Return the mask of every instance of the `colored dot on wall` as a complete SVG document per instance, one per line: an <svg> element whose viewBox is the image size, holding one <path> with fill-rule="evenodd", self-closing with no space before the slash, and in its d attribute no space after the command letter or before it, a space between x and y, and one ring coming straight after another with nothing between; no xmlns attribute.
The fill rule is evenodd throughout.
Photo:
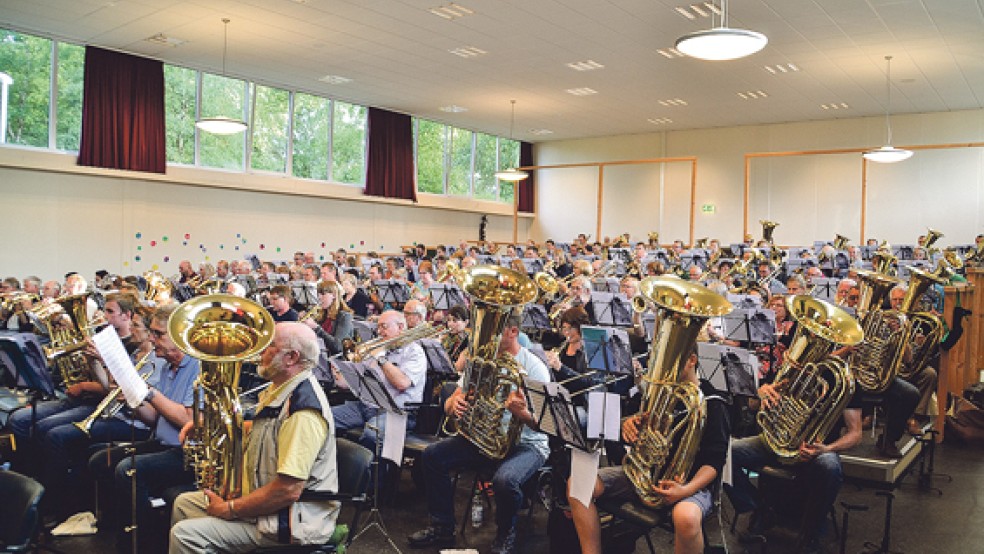
<svg viewBox="0 0 984 554"><path fill-rule="evenodd" d="M264 244L260 244L260 246L259 246L261 250L264 249L265 249L265 245Z"/></svg>
<svg viewBox="0 0 984 554"><path fill-rule="evenodd" d="M277 247L276 251L279 252L281 252L281 248L279 247Z"/></svg>
<svg viewBox="0 0 984 554"><path fill-rule="evenodd" d="M167 236L163 236L162 239L162 241L167 242L169 240Z"/></svg>
<svg viewBox="0 0 984 554"><path fill-rule="evenodd" d="M350 249L354 249L354 244L350 244L350 248L349 246Z"/></svg>
<svg viewBox="0 0 984 554"><path fill-rule="evenodd" d="M365 245L365 241L360 241L360 246L363 245Z"/></svg>
<svg viewBox="0 0 984 554"><path fill-rule="evenodd" d="M153 264L152 266L152 270L158 270L159 268L158 264Z"/></svg>
<svg viewBox="0 0 984 554"><path fill-rule="evenodd" d="M247 239L242 239L242 243L245 244L247 243Z"/></svg>
<svg viewBox="0 0 984 554"><path fill-rule="evenodd" d="M135 261L139 262L140 260L141 262L141 258L138 254L138 256L135 256Z"/></svg>
<svg viewBox="0 0 984 554"><path fill-rule="evenodd" d="M236 238L241 238L241 234L239 233L237 233L236 236Z"/></svg>
<svg viewBox="0 0 984 554"><path fill-rule="evenodd" d="M142 237L142 233L138 232L137 232L135 236L136 236L137 239L140 239Z"/></svg>
<svg viewBox="0 0 984 554"><path fill-rule="evenodd" d="M182 244L183 246L187 246L188 244L188 242L187 241L183 241Z"/></svg>
<svg viewBox="0 0 984 554"><path fill-rule="evenodd" d="M207 255L205 258L206 261L209 261L210 259L209 255L208 257Z"/></svg>
<svg viewBox="0 0 984 554"><path fill-rule="evenodd" d="M203 244L199 244L199 248L205 249L203 248L205 248Z"/></svg>
<svg viewBox="0 0 984 554"><path fill-rule="evenodd" d="M322 248L325 248L326 247L326 243L322 242L321 245Z"/></svg>
<svg viewBox="0 0 984 554"><path fill-rule="evenodd" d="M137 249L138 251L142 250L142 246L139 246L138 244Z"/></svg>
<svg viewBox="0 0 984 554"><path fill-rule="evenodd" d="M237 251L241 248L238 246L239 245L235 246L235 250Z"/></svg>
<svg viewBox="0 0 984 554"><path fill-rule="evenodd" d="M169 256L165 256L163 259L164 263L169 262Z"/></svg>
<svg viewBox="0 0 984 554"><path fill-rule="evenodd" d="M220 249L224 249L224 245L221 245L220 243Z"/></svg>
<svg viewBox="0 0 984 554"><path fill-rule="evenodd" d="M153 240L150 242L150 246L156 246L157 242Z"/></svg>
<svg viewBox="0 0 984 554"><path fill-rule="evenodd" d="M320 257L319 255L319 260L322 261L326 260L325 259L325 256L321 255Z"/></svg>
<svg viewBox="0 0 984 554"><path fill-rule="evenodd" d="M130 264L129 263L128 261L124 261L123 264L124 267L126 267Z"/></svg>
<svg viewBox="0 0 984 554"><path fill-rule="evenodd" d="M190 239L190 236L192 236L188 233L187 232L184 236L185 239Z"/></svg>

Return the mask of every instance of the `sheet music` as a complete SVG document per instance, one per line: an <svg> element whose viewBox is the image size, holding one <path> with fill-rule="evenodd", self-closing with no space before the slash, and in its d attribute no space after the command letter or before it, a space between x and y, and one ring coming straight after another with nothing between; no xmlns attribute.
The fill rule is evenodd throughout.
<svg viewBox="0 0 984 554"><path fill-rule="evenodd" d="M135 409L143 402L149 391L147 384L138 374L125 348L114 327L110 325L93 336L92 340L105 365L122 391L128 405Z"/></svg>
<svg viewBox="0 0 984 554"><path fill-rule="evenodd" d="M592 439L619 440L620 434L620 398L618 394L598 391L588 392L588 409L587 438Z"/></svg>
<svg viewBox="0 0 984 554"><path fill-rule="evenodd" d="M397 466L401 466L403 457L403 450L405 441L407 421L407 415L404 413L398 413L387 411L385 414L385 429L383 434L382 457L393 461Z"/></svg>
<svg viewBox="0 0 984 554"><path fill-rule="evenodd" d="M600 457L600 449L592 452L584 452L577 449L571 449L571 456L570 492L572 497L586 506L590 505L597 477Z"/></svg>
<svg viewBox="0 0 984 554"><path fill-rule="evenodd" d="M553 436L557 436L557 431L556 422L548 408L545 412L544 409L548 404L545 383L532 380L527 380L528 399L530 411L539 422L540 431Z"/></svg>

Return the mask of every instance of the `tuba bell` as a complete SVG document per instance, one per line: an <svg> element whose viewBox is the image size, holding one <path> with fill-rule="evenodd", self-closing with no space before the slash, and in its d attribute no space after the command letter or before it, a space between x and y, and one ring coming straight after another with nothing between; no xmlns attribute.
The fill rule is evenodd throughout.
<svg viewBox="0 0 984 554"><path fill-rule="evenodd" d="M949 284L949 278L910 267L910 275L908 288L900 306L899 311L904 314L907 324L905 344L911 349L912 357L910 363L899 365L899 375L903 377L909 377L918 373L929 364L938 351L940 342L944 339L945 327L941 319L932 313L917 310L917 302L926 291L935 284L944 285Z"/></svg>
<svg viewBox="0 0 984 554"><path fill-rule="evenodd" d="M857 309L864 335L864 342L851 352L847 358L858 385L865 391L876 393L884 391L891 383L897 374L901 365L906 341L905 320L897 311L881 309L892 289L899 284L899 280L874 271L858 270L860 297Z"/></svg>
<svg viewBox="0 0 984 554"><path fill-rule="evenodd" d="M775 378L776 391L780 396L779 402L767 408L763 408L756 416L762 430L761 437L782 463L794 463L798 458L800 444L815 442L825 437L840 416L854 392L854 383L847 362L830 354L838 345L855 345L865 337L862 329L849 313L822 300L804 294L786 298L786 310L799 325Z"/></svg>
<svg viewBox="0 0 984 554"><path fill-rule="evenodd" d="M59 297L54 302L51 309L43 310L46 315L43 319L51 340L50 344L42 347L46 358L58 370L65 388L90 380L89 360L84 351L87 345L86 340L94 334L97 327L106 324L104 320L89 321L87 304L90 292Z"/></svg>
<svg viewBox="0 0 984 554"><path fill-rule="evenodd" d="M653 338L646 374L642 380L647 383L639 413L641 417L638 439L625 460L625 471L641 499L650 506L659 507L664 503L663 497L654 492L659 481L690 472L702 434L705 409L698 386L690 382L678 382L678 378L693 350L698 334L708 318L723 315L731 311L732 305L722 296L703 286L671 276L648 277L640 283L640 295L657 307L657 330Z"/></svg>
<svg viewBox="0 0 984 554"><path fill-rule="evenodd" d="M851 239L841 234L836 234L834 239L833 244L834 249L838 251L842 251L846 249Z"/></svg>
<svg viewBox="0 0 984 554"><path fill-rule="evenodd" d="M775 228L779 226L778 222L767 220L760 220L760 224L762 225L762 232L763 240L769 243L773 243L773 236Z"/></svg>
<svg viewBox="0 0 984 554"><path fill-rule="evenodd" d="M508 320L537 298L537 286L524 274L502 267L490 265L480 265L467 269L461 288L471 299L471 329L467 353L467 364L463 374L462 389L469 404L463 415L455 421L458 434L471 442L487 457L496 460L504 458L518 438L522 424L513 417L506 426L504 419L506 414L505 401L512 390L522 388L523 384L520 367L513 357L498 352L502 333Z"/></svg>
<svg viewBox="0 0 984 554"><path fill-rule="evenodd" d="M201 371L195 383L193 411L194 428L184 446L185 462L193 468L198 488L213 490L225 499L239 496L243 475L243 413L239 402L238 381L242 362L257 355L271 343L274 337L275 323L269 312L259 304L250 300L230 295L218 294L197 297L181 304L171 315L168 322L168 334L172 342L186 354L201 360Z"/></svg>

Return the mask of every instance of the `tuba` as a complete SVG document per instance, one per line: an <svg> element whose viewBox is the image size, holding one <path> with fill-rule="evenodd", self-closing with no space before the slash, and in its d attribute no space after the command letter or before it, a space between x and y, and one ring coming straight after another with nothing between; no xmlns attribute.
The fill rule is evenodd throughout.
<svg viewBox="0 0 984 554"><path fill-rule="evenodd" d="M893 310L883 310L882 306L892 289L899 284L899 280L876 272L865 270L858 270L860 297L857 311L864 334L864 342L851 352L847 358L858 385L865 391L876 393L884 391L896 376L902 363L906 340L906 323L900 313Z"/></svg>
<svg viewBox="0 0 984 554"><path fill-rule="evenodd" d="M760 224L762 225L762 235L764 240L771 244L773 243L773 236L775 228L779 226L778 222L767 220L760 220Z"/></svg>
<svg viewBox="0 0 984 554"><path fill-rule="evenodd" d="M480 265L468 269L461 288L471 299L471 328L467 354L468 363L465 368L461 387L469 404L462 416L455 421L458 434L471 442L486 456L495 460L503 459L518 438L522 424L513 417L505 426L505 401L512 390L522 388L523 382L520 366L513 357L498 351L502 332L510 317L521 312L525 305L536 300L538 290L532 280L524 274L502 267L490 265Z"/></svg>
<svg viewBox="0 0 984 554"><path fill-rule="evenodd" d="M826 436L843 411L854 392L854 382L847 362L830 354L838 345L855 345L864 338L864 332L849 313L822 300L804 294L786 298L786 309L799 325L775 378L775 387L781 398L776 404L761 410L756 417L762 430L761 437L782 463L794 463L798 458L800 444L816 442Z"/></svg>
<svg viewBox="0 0 984 554"><path fill-rule="evenodd" d="M945 235L941 232L932 228L927 228L927 233L926 233L924 242L920 245L926 250L927 254L935 252L937 249L934 248L934 244L941 238Z"/></svg>
<svg viewBox="0 0 984 554"><path fill-rule="evenodd" d="M833 244L834 249L838 251L842 251L846 249L851 239L841 234L836 234L834 239Z"/></svg>
<svg viewBox="0 0 984 554"><path fill-rule="evenodd" d="M238 393L240 367L243 361L257 355L271 343L274 337L275 323L269 312L258 303L236 296L220 294L196 297L182 304L173 312L168 321L168 334L172 342L186 354L201 360L201 370L195 384L193 411L194 428L184 446L185 462L193 468L198 488L215 490L223 498L238 497L243 477L243 415Z"/></svg>
<svg viewBox="0 0 984 554"><path fill-rule="evenodd" d="M671 276L648 277L640 283L640 295L658 308L656 333L653 339L646 373L643 379L647 384L639 413L641 417L638 440L625 459L625 471L641 499L650 506L661 507L665 500L653 491L661 480L689 473L702 435L705 410L698 386L690 382L678 382L679 374L693 351L699 333L708 318L723 315L731 311L732 305L723 297L700 285Z"/></svg>
<svg viewBox="0 0 984 554"><path fill-rule="evenodd" d="M86 340L93 335L96 327L106 323L102 320L89 322L87 307L89 292L75 295L63 296L55 300L52 309L43 310L47 317L43 317L51 342L43 347L46 359L56 367L66 388L91 379L88 356L83 352L87 345Z"/></svg>
<svg viewBox="0 0 984 554"><path fill-rule="evenodd" d="M906 345L912 350L912 358L908 364L902 364L899 369L899 375L903 377L909 377L916 374L929 364L938 351L940 342L944 339L945 327L940 318L930 312L916 311L917 300L934 284L945 285L949 282L948 278L924 271L914 267L909 267L910 276L908 288L899 310L906 316L907 324ZM941 259L941 266L945 263Z"/></svg>

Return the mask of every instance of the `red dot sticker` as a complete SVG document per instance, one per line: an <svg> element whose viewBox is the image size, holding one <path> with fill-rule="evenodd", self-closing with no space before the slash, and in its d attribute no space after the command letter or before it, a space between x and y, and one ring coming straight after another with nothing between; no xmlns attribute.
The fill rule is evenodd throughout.
<svg viewBox="0 0 984 554"><path fill-rule="evenodd" d="M163 261L165 262L169 262L169 256L164 256Z"/></svg>
<svg viewBox="0 0 984 554"><path fill-rule="evenodd" d="M264 244L260 244L260 249L262 249L260 250L265 249L265 245Z"/></svg>
<svg viewBox="0 0 984 554"><path fill-rule="evenodd" d="M185 239L190 239L190 236L192 236L188 233L187 232L184 236Z"/></svg>
<svg viewBox="0 0 984 554"><path fill-rule="evenodd" d="M157 242L158 241L153 240L150 242L150 246L156 246Z"/></svg>

